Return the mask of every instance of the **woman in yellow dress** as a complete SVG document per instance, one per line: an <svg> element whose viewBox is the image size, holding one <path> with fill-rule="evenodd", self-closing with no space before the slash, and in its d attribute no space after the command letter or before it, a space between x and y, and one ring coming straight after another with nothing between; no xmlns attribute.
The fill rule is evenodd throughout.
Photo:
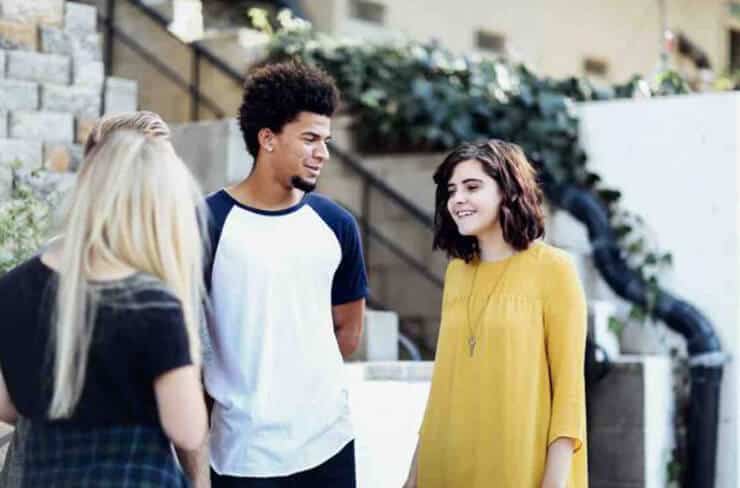
<svg viewBox="0 0 740 488"><path fill-rule="evenodd" d="M417 447L405 486L424 488L587 488L587 477L584 370L584 353L586 334L586 305L583 290L571 258L564 252L539 240L544 234L542 194L536 183L535 172L518 145L495 140L480 144L463 144L452 152L435 172L436 200L434 247L445 251L451 259L446 272L441 324L431 389Z"/></svg>

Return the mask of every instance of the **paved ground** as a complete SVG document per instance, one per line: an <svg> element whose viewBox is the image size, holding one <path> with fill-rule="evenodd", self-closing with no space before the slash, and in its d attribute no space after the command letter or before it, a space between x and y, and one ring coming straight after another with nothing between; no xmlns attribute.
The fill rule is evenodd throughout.
<svg viewBox="0 0 740 488"><path fill-rule="evenodd" d="M356 435L356 446L358 481L358 488L400 488L407 475L410 461L416 444L418 431L422 418L429 389L429 381L367 381L353 374L353 379L350 383L350 398Z"/></svg>
<svg viewBox="0 0 740 488"><path fill-rule="evenodd" d="M389 380L367 380L365 365L357 364L348 366L350 382L350 399L356 436L356 448L358 479L358 488L400 488L407 474L411 457L417 441L417 435L429 390L429 381L422 381L397 379ZM374 377L384 377L403 378L407 373L403 367L393 365L389 367L381 367L374 373ZM0 438L13 430L10 426L0 423ZM0 466L4 460L6 447L1 447L0 452Z"/></svg>

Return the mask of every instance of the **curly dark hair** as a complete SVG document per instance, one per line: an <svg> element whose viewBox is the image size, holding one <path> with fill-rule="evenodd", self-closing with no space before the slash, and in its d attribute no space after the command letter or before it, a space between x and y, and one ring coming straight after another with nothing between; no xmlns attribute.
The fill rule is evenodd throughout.
<svg viewBox="0 0 740 488"><path fill-rule="evenodd" d="M239 123L248 152L256 159L259 151L258 132L264 128L269 128L274 132L279 133L285 125L296 119L300 112L309 112L331 117L339 102L339 93L333 78L320 69L295 61L288 61L275 64L265 64L250 72L245 82L242 103L239 110Z"/></svg>
<svg viewBox="0 0 740 488"><path fill-rule="evenodd" d="M433 248L445 251L449 257L460 258L468 262L481 256L477 237L461 235L447 208L449 197L448 183L457 165L463 161L474 160L481 162L484 171L496 181L502 194L498 217L502 230L504 240L516 250L523 250L529 247L530 243L544 235L543 193L537 183L535 171L518 145L494 139L480 144L467 143L461 144L450 153L435 171L433 179L436 185Z"/></svg>

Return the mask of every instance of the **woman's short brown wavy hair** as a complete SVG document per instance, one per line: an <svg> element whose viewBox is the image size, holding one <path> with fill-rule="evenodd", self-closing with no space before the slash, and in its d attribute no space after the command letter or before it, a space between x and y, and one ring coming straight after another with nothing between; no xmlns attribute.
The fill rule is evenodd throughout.
<svg viewBox="0 0 740 488"><path fill-rule="evenodd" d="M503 233L504 240L517 250L523 250L529 247L530 243L544 235L543 194L536 180L536 174L521 148L515 144L494 139L484 143L463 143L452 151L436 170L433 178L436 185L433 248L445 251L449 257L460 258L468 262L479 257L480 251L477 239L473 236L464 236L460 234L447 208L449 198L448 183L453 174L455 168L459 163L470 160L480 161L485 172L495 180L499 186L502 196L498 217Z"/></svg>

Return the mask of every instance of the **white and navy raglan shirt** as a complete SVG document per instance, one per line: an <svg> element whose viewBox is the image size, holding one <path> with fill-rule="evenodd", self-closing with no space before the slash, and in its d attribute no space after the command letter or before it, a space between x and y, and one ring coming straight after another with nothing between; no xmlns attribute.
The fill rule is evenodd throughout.
<svg viewBox="0 0 740 488"><path fill-rule="evenodd" d="M364 298L367 294L367 279L357 224L351 214L324 196L309 193L295 206L281 211L265 211L240 204L223 190L208 196L207 201L211 214L212 259L205 277L212 302L208 333L212 349L204 364L205 386L214 403L210 443L211 466L218 474L247 477L271 477L284 476L318 466L336 454L353 439L343 361L334 332L331 307Z"/></svg>

